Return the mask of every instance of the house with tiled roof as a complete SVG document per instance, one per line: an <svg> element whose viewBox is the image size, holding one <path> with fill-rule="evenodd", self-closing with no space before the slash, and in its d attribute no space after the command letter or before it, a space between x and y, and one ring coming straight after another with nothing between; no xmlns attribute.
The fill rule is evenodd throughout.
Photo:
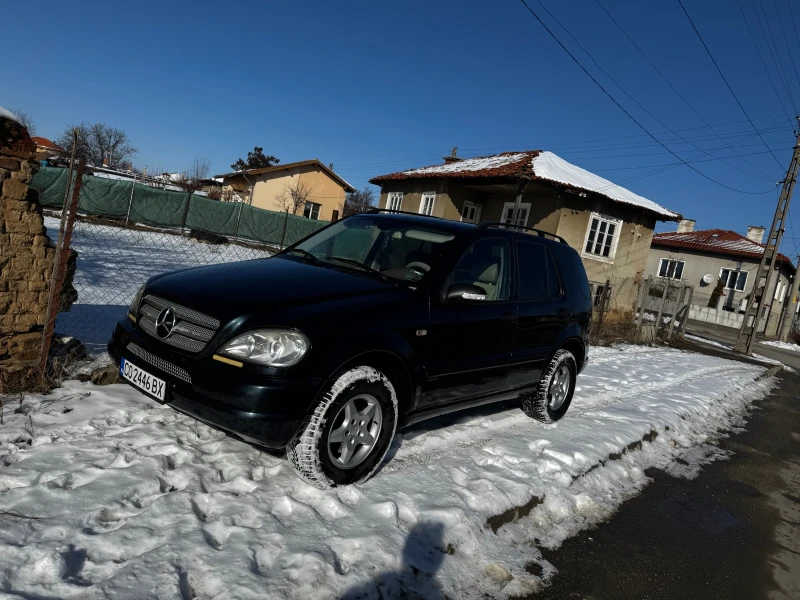
<svg viewBox="0 0 800 600"><path fill-rule="evenodd" d="M689 318L735 328L740 327L747 301L756 283L756 275L764 250L764 227L749 227L746 236L730 230L717 229L694 231L694 221L682 219L676 232L654 234L648 259L646 273L656 278L677 279L695 286ZM759 304L759 332L775 335L779 327L791 282L795 274L795 268L790 258L783 254L777 254L774 277L766 294L763 289L756 290L756 300Z"/></svg>
<svg viewBox="0 0 800 600"><path fill-rule="evenodd" d="M510 152L475 158L445 157L442 164L373 177L370 182L381 187L379 207L425 214L452 220L476 223L490 221L533 227L562 237L580 252L588 275L598 292L605 281L611 280L615 305L631 309L635 301L639 280L645 268L656 221L680 221L679 214L571 163L548 151L534 150L521 152Z"/></svg>

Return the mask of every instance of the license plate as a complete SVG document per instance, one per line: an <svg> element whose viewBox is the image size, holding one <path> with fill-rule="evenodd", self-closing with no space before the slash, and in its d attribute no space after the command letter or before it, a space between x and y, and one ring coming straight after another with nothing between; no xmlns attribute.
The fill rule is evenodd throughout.
<svg viewBox="0 0 800 600"><path fill-rule="evenodd" d="M122 359L120 367L120 375L127 380L140 389L162 401L166 400L165 399L166 382L146 372L126 359Z"/></svg>

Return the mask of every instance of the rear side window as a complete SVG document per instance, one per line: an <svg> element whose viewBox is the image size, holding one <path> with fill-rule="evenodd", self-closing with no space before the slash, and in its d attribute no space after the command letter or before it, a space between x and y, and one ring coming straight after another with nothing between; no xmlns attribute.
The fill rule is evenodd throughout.
<svg viewBox="0 0 800 600"><path fill-rule="evenodd" d="M519 276L519 301L533 301L557 298L562 295L562 282L554 258L549 250L543 245L518 240L517 246L519 266L518 270Z"/></svg>
<svg viewBox="0 0 800 600"><path fill-rule="evenodd" d="M547 257L544 246L535 243L517 242L519 285L519 300L524 301L545 300L548 295Z"/></svg>

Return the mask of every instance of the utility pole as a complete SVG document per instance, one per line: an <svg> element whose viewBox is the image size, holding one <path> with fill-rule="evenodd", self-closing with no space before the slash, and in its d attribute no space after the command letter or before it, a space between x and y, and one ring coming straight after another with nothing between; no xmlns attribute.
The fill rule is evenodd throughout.
<svg viewBox="0 0 800 600"><path fill-rule="evenodd" d="M800 163L800 131L798 131L791 161L785 177L773 220L759 267L757 273L734 349L737 353L751 354L757 335L760 307L766 303L770 291L769 287L774 273L774 268L779 248L785 229L785 221L788 215L789 206ZM760 302L756 303L756 297L761 290Z"/></svg>
<svg viewBox="0 0 800 600"><path fill-rule="evenodd" d="M798 299L798 294L800 290L800 255L798 259L797 269L792 283L790 292L785 303L783 320L779 334L779 341L786 342L793 325L797 309Z"/></svg>

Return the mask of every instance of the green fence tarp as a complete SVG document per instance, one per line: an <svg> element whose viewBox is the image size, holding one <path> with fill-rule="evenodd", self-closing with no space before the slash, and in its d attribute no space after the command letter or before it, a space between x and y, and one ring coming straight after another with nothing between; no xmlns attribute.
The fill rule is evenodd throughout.
<svg viewBox="0 0 800 600"><path fill-rule="evenodd" d="M155 226L175 227L183 226L187 211L190 194L186 192L168 191L150 187L136 183L129 218L135 222Z"/></svg>
<svg viewBox="0 0 800 600"><path fill-rule="evenodd" d="M59 207L63 206L65 189L67 181L67 169L43 167L34 175L30 187L38 192L40 201L43 206L52 206Z"/></svg>
<svg viewBox="0 0 800 600"><path fill-rule="evenodd" d="M235 236L240 212L243 206L241 203L222 202L201 196L192 195L185 226L194 230L200 230L226 236Z"/></svg>
<svg viewBox="0 0 800 600"><path fill-rule="evenodd" d="M128 210L133 184L129 181L108 179L93 177L84 177L82 184L78 210L87 214L120 217L126 217Z"/></svg>
<svg viewBox="0 0 800 600"><path fill-rule="evenodd" d="M270 211L238 203L227 203L188 193L164 190L125 180L114 180L90 176L83 179L79 207L80 212L99 216L128 217L128 222L167 227L184 227L230 237L238 237L264 243L289 245L328 225L327 221L312 220L280 212ZM65 188L67 180L67 169L42 167L34 177L30 186L38 192L42 204L51 207L63 206ZM286 225L284 236L284 221Z"/></svg>

